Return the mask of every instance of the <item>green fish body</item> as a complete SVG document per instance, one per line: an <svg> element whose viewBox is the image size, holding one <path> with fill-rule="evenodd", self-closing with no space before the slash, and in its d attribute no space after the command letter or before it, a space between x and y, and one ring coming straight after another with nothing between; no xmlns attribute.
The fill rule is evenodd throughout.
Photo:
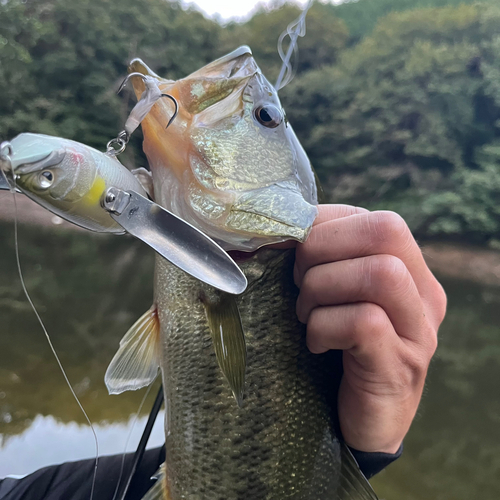
<svg viewBox="0 0 500 500"><path fill-rule="evenodd" d="M127 333L106 375L106 383L113 394L150 384L161 366L166 404L166 463L158 482L145 499L182 500L372 500L377 498L339 437L336 403L342 363L338 353L313 354L307 349L305 328L294 314L298 291L293 282L294 251L270 250L264 246L292 239L304 242L317 214L317 186L311 165L283 111L276 91L260 71L248 47L241 47L177 82L160 78L140 60L133 60L128 70L157 79L160 90L176 98L180 110L167 130L173 107L166 99L157 102L143 121L144 147L151 168L155 201L205 232L228 251L249 252L240 265L248 280L248 289L238 297L222 294L193 279L158 256L155 281L155 301L152 308ZM142 78L131 79L138 97L145 91Z"/></svg>
<svg viewBox="0 0 500 500"><path fill-rule="evenodd" d="M166 435L166 497L170 500L244 500L323 500L376 498L338 437L335 402L341 369L338 353L312 354L306 347L304 325L297 320L295 307L298 291L293 282L294 251L262 250L241 265L250 282L247 291L234 299L240 312L246 342L247 364L242 405L238 406L216 358L208 318L206 302L221 299L219 293L195 280L158 256L156 271L156 301L160 323L161 363L166 405L165 429Z"/></svg>

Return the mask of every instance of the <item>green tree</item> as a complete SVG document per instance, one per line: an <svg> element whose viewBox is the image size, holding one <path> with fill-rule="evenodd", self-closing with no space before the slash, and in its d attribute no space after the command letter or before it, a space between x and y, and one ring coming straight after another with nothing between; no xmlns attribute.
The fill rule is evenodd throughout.
<svg viewBox="0 0 500 500"><path fill-rule="evenodd" d="M496 183L492 181L485 187L492 191L474 202L469 215L459 208L472 202L472 190L478 191L479 177L487 178L494 169L477 160L477 151L500 135L498 124L500 117L499 58L500 10L497 6L461 6L438 9L424 9L392 14L381 20L372 34L352 49L344 51L337 65L304 74L285 89L288 115L323 179L332 200L365 204L375 208L392 208L402 213L419 234L461 235L466 234L487 238L500 230L500 221L496 213L484 207L485 199L493 200L497 196ZM484 222L477 224L479 216Z"/></svg>
<svg viewBox="0 0 500 500"><path fill-rule="evenodd" d="M472 4L477 3L477 0L349 0L338 5L327 4L328 8L337 16L345 22L354 41L356 41L371 33L373 29L381 18L391 13L418 9L435 7L456 6L464 4ZM484 2L496 3L496 0L481 0Z"/></svg>
<svg viewBox="0 0 500 500"><path fill-rule="evenodd" d="M0 137L9 138L23 130L64 136L100 148L122 128L128 107L126 101L116 96L115 91L119 82L126 74L127 62L134 57L141 57L161 74L174 78L181 77L210 61L215 55L221 28L217 23L207 20L199 12L183 10L178 4L161 0L123 0L119 2L108 0L83 0L76 2L69 0L10 0L0 3L0 91L3 100L0 106Z"/></svg>
<svg viewBox="0 0 500 500"><path fill-rule="evenodd" d="M270 11L262 9L255 14L250 20L243 24L233 23L223 32L221 42L227 53L242 44L250 45L257 62L268 79L274 83L279 73L282 62L278 55L277 46L279 35L301 14L301 9L292 4L285 4L280 7ZM308 12L306 20L307 35L298 41L299 53L298 64L296 68L298 73L332 64L336 62L340 52L344 48L348 38L348 32L344 23L325 5L316 1ZM289 38L287 37L284 45L285 51L288 45Z"/></svg>

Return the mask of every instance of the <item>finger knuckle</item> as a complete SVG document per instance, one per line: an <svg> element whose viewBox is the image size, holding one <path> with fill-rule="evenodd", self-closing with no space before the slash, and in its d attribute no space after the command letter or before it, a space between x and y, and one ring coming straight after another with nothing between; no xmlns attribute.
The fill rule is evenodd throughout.
<svg viewBox="0 0 500 500"><path fill-rule="evenodd" d="M358 344L367 338L375 342L381 339L385 334L387 329L388 319L384 310L378 305L370 303L367 303L358 309L354 324L354 328L353 335L355 336L355 340Z"/></svg>
<svg viewBox="0 0 500 500"><path fill-rule="evenodd" d="M438 345L438 338L436 330L429 325L424 329L421 343L423 351L427 359L427 364L435 353L437 349Z"/></svg>
<svg viewBox="0 0 500 500"><path fill-rule="evenodd" d="M403 218L397 213L390 211L377 211L371 213L369 217L370 225L370 237L372 242L376 243L400 241L404 241L408 239L409 229Z"/></svg>
<svg viewBox="0 0 500 500"><path fill-rule="evenodd" d="M402 366L400 380L402 386L411 387L419 387L425 379L430 362L437 348L438 344L437 334L433 328L428 325L424 330L418 341L407 342L405 348L400 351L399 359Z"/></svg>
<svg viewBox="0 0 500 500"><path fill-rule="evenodd" d="M447 306L447 297L445 292L441 284L436 280L434 285L435 291L433 299L433 302L436 313L438 325L442 323L446 314Z"/></svg>
<svg viewBox="0 0 500 500"><path fill-rule="evenodd" d="M392 255L377 255L367 259L367 267L366 274L371 285L378 288L385 289L389 287L393 290L400 287L402 284L407 282L408 275L408 271L402 260Z"/></svg>
<svg viewBox="0 0 500 500"><path fill-rule="evenodd" d="M400 355L400 364L401 368L396 381L399 387L404 390L420 388L421 387L426 376L430 360L423 349L404 349Z"/></svg>
<svg viewBox="0 0 500 500"><path fill-rule="evenodd" d="M433 331L432 331L428 338L427 345L427 350L429 358L430 359L433 357L437 349L438 345L438 338L437 334Z"/></svg>

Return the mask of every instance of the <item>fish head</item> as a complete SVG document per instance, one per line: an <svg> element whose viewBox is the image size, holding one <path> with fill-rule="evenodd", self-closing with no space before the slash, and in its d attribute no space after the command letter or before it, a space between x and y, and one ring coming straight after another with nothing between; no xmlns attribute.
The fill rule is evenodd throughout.
<svg viewBox="0 0 500 500"><path fill-rule="evenodd" d="M305 241L317 213L317 186L310 163L285 115L276 91L259 69L248 47L241 47L182 79L175 81L162 79L139 60L133 60L128 70L157 78L161 91L174 97L178 103L178 114L170 126L166 128L173 111L171 100L160 99L142 123L144 135L144 150L148 158L153 176L156 202L193 224L220 243L227 250L253 251L264 245L289 240ZM145 89L141 78L131 77L138 98Z"/></svg>
<svg viewBox="0 0 500 500"><path fill-rule="evenodd" d="M93 184L96 170L92 160L77 143L57 137L47 136L39 134L23 133L14 138L11 142L11 152L10 159L12 174L15 178L15 183L18 188L43 206L50 206L58 202L75 202L86 196Z"/></svg>

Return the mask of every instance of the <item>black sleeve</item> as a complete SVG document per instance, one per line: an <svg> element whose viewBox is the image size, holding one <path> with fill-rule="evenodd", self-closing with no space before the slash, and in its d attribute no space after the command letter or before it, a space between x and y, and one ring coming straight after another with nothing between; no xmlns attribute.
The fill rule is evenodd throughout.
<svg viewBox="0 0 500 500"><path fill-rule="evenodd" d="M95 463L94 459L70 462L41 469L21 479L7 478L0 481L0 500L58 500L62 499L81 500L89 500ZM93 497L97 500L111 500L114 496L115 490L119 479L123 455L100 456ZM148 490L155 483L150 478L156 473L159 467L165 460L165 454L164 447L146 451L139 465L135 479L131 486L129 498L142 498ZM126 454L121 483L125 481L133 459L133 454Z"/></svg>
<svg viewBox="0 0 500 500"><path fill-rule="evenodd" d="M376 452L364 452L350 448L351 451L365 477L369 479L381 471L401 456L403 449L403 444L402 444L395 454Z"/></svg>

